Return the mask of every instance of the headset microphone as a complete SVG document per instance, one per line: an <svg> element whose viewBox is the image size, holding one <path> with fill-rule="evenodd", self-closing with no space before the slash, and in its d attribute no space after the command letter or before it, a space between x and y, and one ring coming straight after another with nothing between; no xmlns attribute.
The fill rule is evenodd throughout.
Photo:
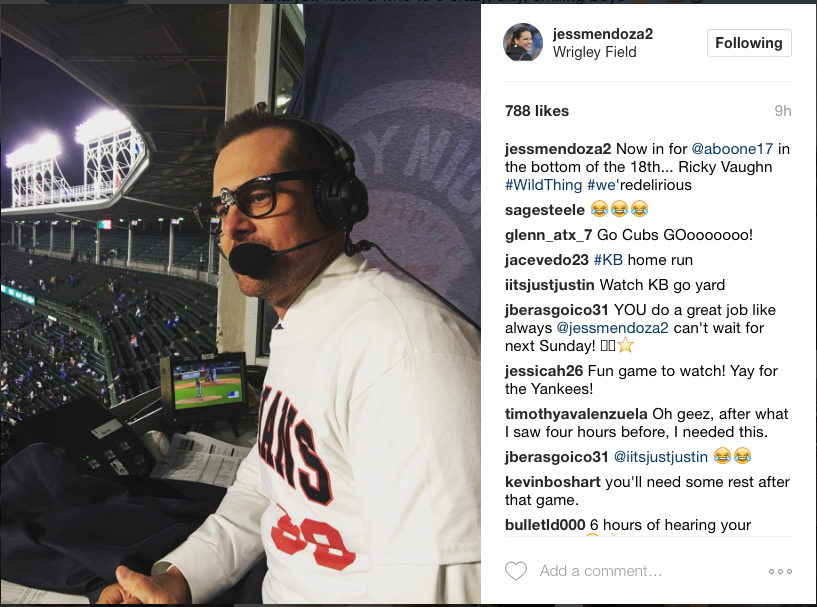
<svg viewBox="0 0 817 607"><path fill-rule="evenodd" d="M336 229L323 236L300 244L294 247L278 251L274 251L265 245L256 243L246 243L235 246L231 252L228 261L232 270L238 274L245 275L257 275L269 267L274 257L300 250L330 237L340 231Z"/></svg>

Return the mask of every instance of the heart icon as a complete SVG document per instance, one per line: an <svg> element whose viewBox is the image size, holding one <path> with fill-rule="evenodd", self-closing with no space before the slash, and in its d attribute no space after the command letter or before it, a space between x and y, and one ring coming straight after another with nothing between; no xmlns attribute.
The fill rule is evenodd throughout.
<svg viewBox="0 0 817 607"><path fill-rule="evenodd" d="M516 581L518 580L526 573L527 569L526 562L510 562L506 563L505 570L510 577Z"/></svg>

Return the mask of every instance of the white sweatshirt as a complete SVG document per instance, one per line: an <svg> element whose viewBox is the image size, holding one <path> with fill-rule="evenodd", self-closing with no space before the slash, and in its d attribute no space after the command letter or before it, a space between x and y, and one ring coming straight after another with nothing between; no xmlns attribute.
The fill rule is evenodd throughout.
<svg viewBox="0 0 817 607"><path fill-rule="evenodd" d="M270 361L262 397L258 445L242 463L236 480L219 507L192 536L153 568L157 574L176 564L188 581L194 602L206 602L236 582L265 551L269 569L262 587L265 603L345 603L480 602L480 334L427 292L373 268L360 256L340 256L317 277L293 303L271 336Z"/></svg>

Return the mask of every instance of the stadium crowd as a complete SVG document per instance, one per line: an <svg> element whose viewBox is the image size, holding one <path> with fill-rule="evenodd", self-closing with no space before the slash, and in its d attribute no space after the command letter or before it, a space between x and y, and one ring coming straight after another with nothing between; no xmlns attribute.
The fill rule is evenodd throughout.
<svg viewBox="0 0 817 607"><path fill-rule="evenodd" d="M178 354L189 355L215 351L216 289L198 281L94 264L84 267L76 266L76 259L62 260L45 257L32 257L4 247L0 279L3 284L38 298L35 311L3 294L2 307L2 416L10 420L38 413L87 394L110 406L113 396L119 402L159 386L158 357ZM82 332L80 319L98 322L104 337L99 343L98 352L94 352L94 339ZM64 309L63 319L78 318L74 328L38 313L41 302L47 304L42 312ZM106 377L106 368L110 368L112 377Z"/></svg>

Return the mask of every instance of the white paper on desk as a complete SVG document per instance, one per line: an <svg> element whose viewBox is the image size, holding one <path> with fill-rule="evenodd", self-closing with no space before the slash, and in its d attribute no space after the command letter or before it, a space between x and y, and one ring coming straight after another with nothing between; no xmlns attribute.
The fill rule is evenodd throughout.
<svg viewBox="0 0 817 607"><path fill-rule="evenodd" d="M209 454L177 450L173 452L167 461L157 463L149 475L154 478L160 478L200 482L223 487L230 487L234 481L242 459Z"/></svg>
<svg viewBox="0 0 817 607"><path fill-rule="evenodd" d="M157 462L151 472L150 477L200 482L227 488L233 484L241 461L249 454L251 448L237 447L196 432L189 432L185 434L175 433L171 441L169 455L166 460Z"/></svg>
<svg viewBox="0 0 817 607"><path fill-rule="evenodd" d="M171 444L171 449L176 449L191 452L199 452L237 458L242 460L250 453L250 448L235 446L225 442L217 440L203 434L195 432L189 432L185 434L174 434Z"/></svg>
<svg viewBox="0 0 817 607"><path fill-rule="evenodd" d="M85 596L79 595L71 595L48 591L35 589L19 585L3 580L0 595L2 595L1 604L27 604L31 605L48 604L89 604L89 600Z"/></svg>

